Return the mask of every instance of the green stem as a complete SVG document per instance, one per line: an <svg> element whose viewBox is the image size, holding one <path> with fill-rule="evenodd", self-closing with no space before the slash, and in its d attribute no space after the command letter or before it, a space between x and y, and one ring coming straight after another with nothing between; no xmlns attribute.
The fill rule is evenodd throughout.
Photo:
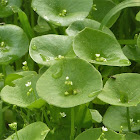
<svg viewBox="0 0 140 140"><path fill-rule="evenodd" d="M32 29L35 25L35 21L34 12L32 8L30 8L31 16L31 23Z"/></svg>
<svg viewBox="0 0 140 140"><path fill-rule="evenodd" d="M15 132L18 140L19 140L18 134L17 133L17 129Z"/></svg>
<svg viewBox="0 0 140 140"><path fill-rule="evenodd" d="M18 18L17 20L18 17L16 13L14 15L14 24L17 25L18 25Z"/></svg>
<svg viewBox="0 0 140 140"><path fill-rule="evenodd" d="M5 67L7 66L3 65L2 64L2 68L4 76L6 76L6 71Z"/></svg>
<svg viewBox="0 0 140 140"><path fill-rule="evenodd" d="M71 108L71 131L70 140L74 140L75 131L74 122L74 108Z"/></svg>
<svg viewBox="0 0 140 140"><path fill-rule="evenodd" d="M137 40L118 40L119 43L123 45L129 45L132 44L130 45L137 44Z"/></svg>
<svg viewBox="0 0 140 140"><path fill-rule="evenodd" d="M127 119L128 129L130 133L131 131L131 127L130 120L130 116L129 107L125 108L127 109Z"/></svg>
<svg viewBox="0 0 140 140"><path fill-rule="evenodd" d="M49 128L51 129L51 124L46 113L44 109L42 109L42 112L45 118L45 120Z"/></svg>
<svg viewBox="0 0 140 140"><path fill-rule="evenodd" d="M5 65L2 65L2 67L4 78L3 77L4 81L4 86L5 84L6 72L5 66L6 67Z"/></svg>
<svg viewBox="0 0 140 140"><path fill-rule="evenodd" d="M52 30L55 34L58 34L57 30L56 30L52 24L48 21L47 22L48 24Z"/></svg>
<svg viewBox="0 0 140 140"><path fill-rule="evenodd" d="M37 98L34 90L33 88L33 92L35 100L36 102Z"/></svg>

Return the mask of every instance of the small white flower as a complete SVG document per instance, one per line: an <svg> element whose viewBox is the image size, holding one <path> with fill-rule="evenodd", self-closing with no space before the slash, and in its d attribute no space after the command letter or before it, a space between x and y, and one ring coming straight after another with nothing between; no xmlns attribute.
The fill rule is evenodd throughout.
<svg viewBox="0 0 140 140"><path fill-rule="evenodd" d="M60 114L63 118L66 117L66 113L64 112L60 112Z"/></svg>
<svg viewBox="0 0 140 140"><path fill-rule="evenodd" d="M27 65L27 61L25 61L21 64L26 65Z"/></svg>
<svg viewBox="0 0 140 140"><path fill-rule="evenodd" d="M28 82L24 85L27 87L31 86L31 82Z"/></svg>
<svg viewBox="0 0 140 140"><path fill-rule="evenodd" d="M66 80L69 80L69 77L67 75Z"/></svg>
<svg viewBox="0 0 140 140"><path fill-rule="evenodd" d="M103 126L102 128L102 132L103 130L104 132L109 130L107 128Z"/></svg>
<svg viewBox="0 0 140 140"><path fill-rule="evenodd" d="M96 57L100 57L100 54L95 54Z"/></svg>

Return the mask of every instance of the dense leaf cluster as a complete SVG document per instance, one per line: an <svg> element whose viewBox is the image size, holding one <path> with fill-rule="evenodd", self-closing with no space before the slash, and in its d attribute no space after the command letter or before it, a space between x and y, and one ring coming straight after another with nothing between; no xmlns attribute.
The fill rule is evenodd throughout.
<svg viewBox="0 0 140 140"><path fill-rule="evenodd" d="M0 140L7 140L86 140L139 140L140 126L140 33L140 0L48 0L0 0Z"/></svg>

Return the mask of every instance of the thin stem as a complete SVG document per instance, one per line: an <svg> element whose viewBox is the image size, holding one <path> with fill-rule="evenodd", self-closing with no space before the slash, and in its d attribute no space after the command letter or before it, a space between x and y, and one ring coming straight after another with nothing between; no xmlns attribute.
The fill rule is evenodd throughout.
<svg viewBox="0 0 140 140"><path fill-rule="evenodd" d="M74 108L71 108L71 131L70 140L74 140L75 131L74 122Z"/></svg>
<svg viewBox="0 0 140 140"><path fill-rule="evenodd" d="M18 18L17 20L18 17L16 13L14 15L14 24L17 25L18 25Z"/></svg>
<svg viewBox="0 0 140 140"><path fill-rule="evenodd" d="M37 98L34 90L33 88L33 91L32 91L36 102Z"/></svg>
<svg viewBox="0 0 140 140"><path fill-rule="evenodd" d="M47 22L48 24L52 30L55 34L58 34L57 30L56 30L52 24L48 21Z"/></svg>
<svg viewBox="0 0 140 140"><path fill-rule="evenodd" d="M51 129L51 125L47 115L44 109L42 109L42 112L45 118L45 120L49 128Z"/></svg>
<svg viewBox="0 0 140 140"><path fill-rule="evenodd" d="M129 107L125 108L127 109L127 119L128 129L130 133L131 131L131 127L130 120L130 116Z"/></svg>
<svg viewBox="0 0 140 140"><path fill-rule="evenodd" d="M6 74L5 65L2 65L2 68L4 76L6 76Z"/></svg>
<svg viewBox="0 0 140 140"><path fill-rule="evenodd" d="M34 12L32 8L30 8L31 16L31 26L34 27L35 25L35 21Z"/></svg>
<svg viewBox="0 0 140 140"><path fill-rule="evenodd" d="M17 133L17 129L15 132L18 140L19 140L18 134Z"/></svg>
<svg viewBox="0 0 140 140"><path fill-rule="evenodd" d="M2 67L4 78L4 86L5 84L6 72L5 65L2 65Z"/></svg>
<svg viewBox="0 0 140 140"><path fill-rule="evenodd" d="M130 45L137 44L137 40L118 40L119 43L123 45Z"/></svg>

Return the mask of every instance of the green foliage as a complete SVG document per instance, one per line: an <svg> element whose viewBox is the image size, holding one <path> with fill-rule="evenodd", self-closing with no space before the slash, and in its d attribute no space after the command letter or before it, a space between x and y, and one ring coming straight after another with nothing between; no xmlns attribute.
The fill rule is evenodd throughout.
<svg viewBox="0 0 140 140"><path fill-rule="evenodd" d="M40 140L44 140L45 138L45 137L49 131L49 128L46 126L47 125L41 122L36 122L34 123L33 123L27 126L21 130L20 130L16 133L15 133L6 139L7 140L14 140L12 139L17 140L36 140L34 139Z"/></svg>
<svg viewBox="0 0 140 140"><path fill-rule="evenodd" d="M0 140L93 140L140 140L140 56L140 0L0 0Z"/></svg>

